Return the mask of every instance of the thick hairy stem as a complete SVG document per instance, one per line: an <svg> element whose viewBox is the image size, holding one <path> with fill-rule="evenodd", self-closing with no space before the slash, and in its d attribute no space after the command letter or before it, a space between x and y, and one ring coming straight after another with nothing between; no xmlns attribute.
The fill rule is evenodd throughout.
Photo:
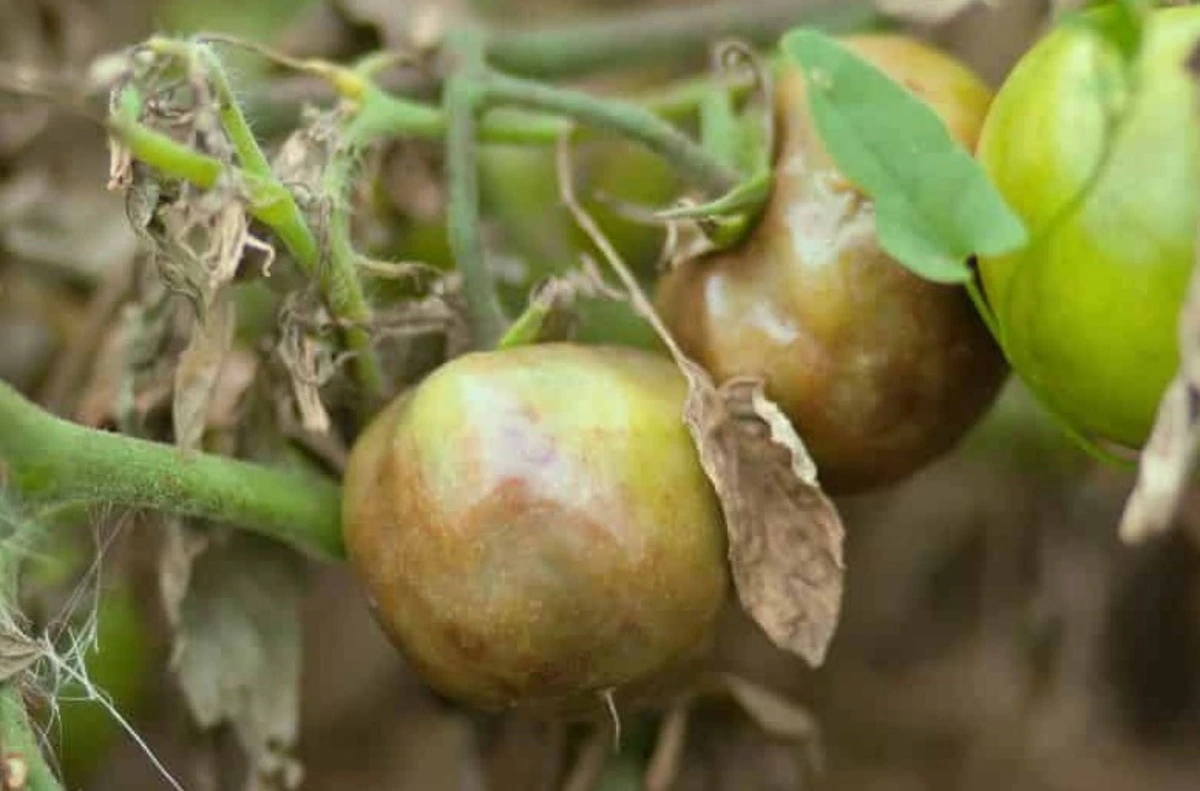
<svg viewBox="0 0 1200 791"><path fill-rule="evenodd" d="M714 41L724 38L738 38L757 43L767 43L791 27L804 24L817 26L833 33L870 27L880 20L871 3L834 0L807 3L796 0L730 0L699 7L689 5L625 14L609 19L530 31L494 32L487 42L488 61L500 69L530 77L558 78L702 58Z"/></svg>
<svg viewBox="0 0 1200 791"><path fill-rule="evenodd" d="M663 120L646 108L630 102L593 96L588 94L489 71L485 83L488 99L493 102L564 115L583 123L620 133L640 142L675 166L683 175L698 185L716 194L723 194L733 189L742 180L737 171L728 167L673 125Z"/></svg>
<svg viewBox="0 0 1200 791"><path fill-rule="evenodd" d="M340 559L344 554L340 525L340 488L332 482L316 476L283 471L222 456L182 451L171 446L83 427L55 417L39 409L7 385L0 383L0 468L27 504L99 503L144 508L227 523L280 540L300 550L325 559Z"/></svg>
<svg viewBox="0 0 1200 791"><path fill-rule="evenodd" d="M43 755L29 719L20 690L14 682L4 682L0 687L0 749L4 750L0 758L0 781L10 777L23 777L23 785L17 786L24 791L64 791L62 786Z"/></svg>

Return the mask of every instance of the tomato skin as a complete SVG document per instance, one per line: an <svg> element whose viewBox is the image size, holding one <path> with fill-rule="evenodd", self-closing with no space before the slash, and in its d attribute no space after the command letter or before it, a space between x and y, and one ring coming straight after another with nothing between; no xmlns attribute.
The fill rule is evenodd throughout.
<svg viewBox="0 0 1200 791"><path fill-rule="evenodd" d="M991 404L1007 373L1003 358L962 288L932 283L912 274L878 247L872 203L841 175L821 141L810 114L802 75L794 70L779 79L777 102L778 148L774 189L760 223L740 247L684 263L662 280L657 293L658 308L684 349L721 381L737 376L763 377L767 392L791 419L816 462L824 488L837 495L858 492L900 480L952 447ZM962 145L972 148L991 96L986 87L960 63L911 39L887 34L847 38L846 45L930 103Z"/></svg>
<svg viewBox="0 0 1200 791"><path fill-rule="evenodd" d="M686 386L677 368L660 356L631 349L544 344L456 357L386 409L356 442L344 480L343 523L349 556L386 632L430 684L447 695L489 710L516 707L539 712L599 712L604 691L626 692L654 686L704 651L728 587L721 513L682 418Z"/></svg>
<svg viewBox="0 0 1200 791"><path fill-rule="evenodd" d="M1183 64L1200 37L1200 7L1178 7L1151 12L1141 51L1133 65L1135 90L1124 91L1121 59L1081 18L1060 25L1023 57L1000 89L985 122L976 154L1002 195L1027 224L1033 241L1025 249L1006 255L979 260L984 290L999 325L1001 341L1014 369L1048 405L1083 434L1138 448L1147 438L1162 393L1178 366L1177 319L1194 257L1200 175L1200 147L1195 86ZM1124 101L1113 138L1106 144L1115 103ZM1093 24L1112 24L1112 10L1090 12Z"/></svg>

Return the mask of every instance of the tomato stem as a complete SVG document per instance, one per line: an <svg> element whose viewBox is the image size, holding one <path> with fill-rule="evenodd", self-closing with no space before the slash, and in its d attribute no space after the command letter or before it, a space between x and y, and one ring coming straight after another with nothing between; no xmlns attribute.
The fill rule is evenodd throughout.
<svg viewBox="0 0 1200 791"><path fill-rule="evenodd" d="M230 524L277 539L311 555L330 560L343 557L340 523L340 488L325 478L277 469L217 455L182 451L172 446L83 427L50 415L31 403L6 384L0 383L0 470L30 506L78 503L99 503L151 509L182 516L190 516Z"/></svg>
<svg viewBox="0 0 1200 791"><path fill-rule="evenodd" d="M693 5L645 10L616 17L535 30L492 32L487 43L488 62L503 70L528 77L560 79L599 72L641 68L651 65L701 59L715 40L737 38L756 43L769 43L787 29L799 25L813 25L836 34L873 26L882 19L871 3L828 0L816 3L799 3L794 0L757 0L753 3L736 0L697 7Z"/></svg>
<svg viewBox="0 0 1200 791"><path fill-rule="evenodd" d="M62 791L62 787L42 752L39 740L35 734L26 709L21 687L23 670L0 681L0 783L5 787L18 787L30 791ZM9 648L21 650L18 620L11 611L18 598L18 583L21 555L13 546L24 539L23 534L28 528L22 523L0 517L0 625ZM13 775L21 775L23 782L17 786Z"/></svg>
<svg viewBox="0 0 1200 791"><path fill-rule="evenodd" d="M486 98L479 79L484 70L482 38L476 31L464 31L452 45L459 62L453 76L447 81L442 101L448 118L446 141L447 227L449 244L457 265L463 275L463 286L476 345L490 349L502 336L508 323L497 297L494 275L487 260L482 234L477 143L479 120Z"/></svg>
<svg viewBox="0 0 1200 791"><path fill-rule="evenodd" d="M583 123L622 134L643 144L669 162L694 183L714 193L723 194L733 189L740 181L740 174L704 149L673 125L665 121L643 106L623 100L599 97L489 70L485 83L487 97L495 103L560 114Z"/></svg>

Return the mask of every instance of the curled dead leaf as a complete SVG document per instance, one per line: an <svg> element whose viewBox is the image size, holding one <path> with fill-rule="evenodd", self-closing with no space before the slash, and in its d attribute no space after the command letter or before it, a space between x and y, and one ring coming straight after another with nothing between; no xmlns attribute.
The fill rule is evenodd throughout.
<svg viewBox="0 0 1200 791"><path fill-rule="evenodd" d="M690 383L684 416L697 445L703 465L720 498L726 520L731 568L741 604L776 645L799 655L814 666L822 664L839 619L844 580L842 549L844 531L837 510L818 485L815 466L787 418L763 393L761 381L737 377L716 388L705 370L680 354L675 358Z"/></svg>
<svg viewBox="0 0 1200 791"><path fill-rule="evenodd" d="M783 411L767 398L758 380L735 378L717 387L708 372L682 353L637 281L595 223L575 197L566 138L559 147L558 170L563 201L621 280L633 308L653 326L689 383L683 417L697 447L701 462L720 500L725 517L733 579L743 608L777 646L802 657L813 666L822 664L839 620L844 586L843 542L845 533L837 509L818 484L816 466Z"/></svg>
<svg viewBox="0 0 1200 791"><path fill-rule="evenodd" d="M186 450L195 450L199 448L211 409L211 405L226 356L231 347L236 327L236 315L235 304L228 289L222 289L214 298L202 321L197 321L187 347L181 355L175 371L173 406L174 435L176 444Z"/></svg>
<svg viewBox="0 0 1200 791"><path fill-rule="evenodd" d="M248 789L294 789L302 778L302 768L291 755L298 738L301 637L299 605L303 592L303 560L291 551L269 541L238 532L212 537L212 530L181 526L177 552L163 556L160 574L174 630L172 665L193 717L203 729L229 724L251 763Z"/></svg>

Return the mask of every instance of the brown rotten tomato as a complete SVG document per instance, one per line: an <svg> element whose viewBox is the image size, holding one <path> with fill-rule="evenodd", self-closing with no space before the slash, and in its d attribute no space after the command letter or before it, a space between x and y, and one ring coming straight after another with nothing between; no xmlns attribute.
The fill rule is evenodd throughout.
<svg viewBox="0 0 1200 791"><path fill-rule="evenodd" d="M633 349L549 344L465 355L446 364L380 414L355 445L346 474L343 519L348 554L386 632L431 685L450 696L486 708L519 707L556 713L599 707L608 691L629 699L652 689L702 652L727 589L725 535L719 507L681 416L687 386L675 367L661 357Z"/></svg>
<svg viewBox="0 0 1200 791"><path fill-rule="evenodd" d="M768 392L792 420L818 466L824 487L835 493L854 492L903 478L950 448L982 414L995 397L1008 369L963 289L928 282L911 273L881 250L876 237L872 202L842 177L819 137L808 109L802 73L793 67L779 78L776 101L777 150L774 190L758 226L741 246L682 264L662 280L658 295L659 309L684 349L720 380L739 375L764 377ZM850 48L930 104L960 144L972 150L990 99L989 91L970 71L949 57L902 36L868 35L845 40Z"/></svg>

